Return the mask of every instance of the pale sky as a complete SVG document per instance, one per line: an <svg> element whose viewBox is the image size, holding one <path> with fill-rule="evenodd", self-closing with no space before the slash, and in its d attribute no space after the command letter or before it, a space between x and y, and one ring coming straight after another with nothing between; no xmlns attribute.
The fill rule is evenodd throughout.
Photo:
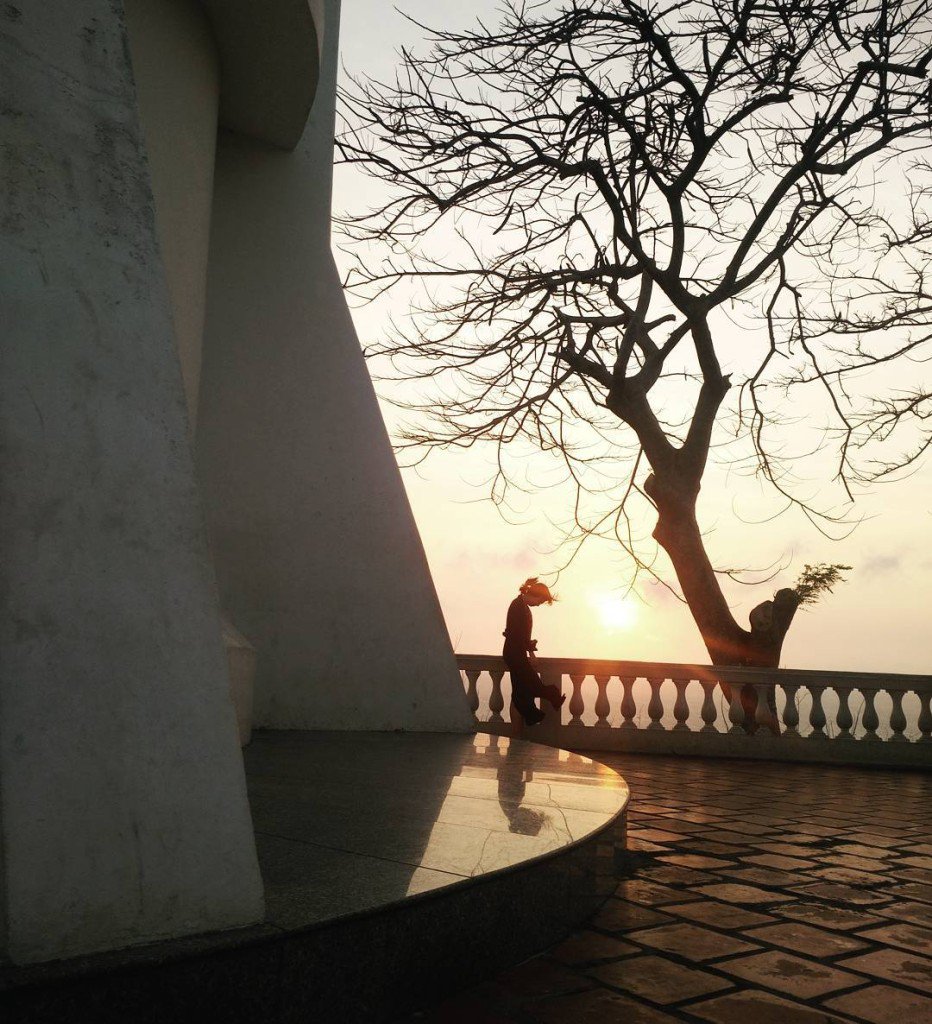
<svg viewBox="0 0 932 1024"><path fill-rule="evenodd" d="M748 611L779 587L792 585L804 563L833 562L853 565L849 580L810 609L800 608L783 649L785 667L929 673L932 669L932 496L932 465L928 459L918 472L902 482L880 486L858 503L856 513L865 518L847 539L831 543L794 511L767 522L780 505L756 480L710 468L703 483L698 515L715 565L759 567L789 563L774 581L753 587L730 584L725 588L739 622L746 627ZM487 499L490 451L437 452L418 471L406 470L403 475L455 650L463 653L500 654L505 609L527 576L550 577L566 559L567 551L552 552L560 533L547 521L565 518L571 496L556 486L544 490L512 513L507 524ZM534 613L541 656L591 657L705 663L709 659L687 609L659 587L638 582L638 595L621 600L630 574L625 553L608 542L589 543L554 586L561 600ZM373 0L343 0L340 56L348 70L390 77L401 45L416 47L422 33L384 3ZM490 14L498 5L490 0L474 0L466 16L463 5L446 0L403 0L400 9L429 24L464 26L472 17ZM333 208L339 211L358 201L359 185L336 168ZM352 309L362 345L380 331L386 311ZM656 564L665 577L675 579L664 552ZM383 402L383 410L390 429L398 415ZM648 535L654 523L644 521L643 530Z"/></svg>

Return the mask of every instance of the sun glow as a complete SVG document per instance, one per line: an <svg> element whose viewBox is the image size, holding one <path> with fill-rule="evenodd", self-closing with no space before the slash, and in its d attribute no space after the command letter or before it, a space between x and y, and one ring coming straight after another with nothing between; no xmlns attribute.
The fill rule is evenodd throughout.
<svg viewBox="0 0 932 1024"><path fill-rule="evenodd" d="M593 595L592 601L599 615L603 627L610 629L629 629L636 623L638 615L634 599L631 595L607 594L602 593Z"/></svg>

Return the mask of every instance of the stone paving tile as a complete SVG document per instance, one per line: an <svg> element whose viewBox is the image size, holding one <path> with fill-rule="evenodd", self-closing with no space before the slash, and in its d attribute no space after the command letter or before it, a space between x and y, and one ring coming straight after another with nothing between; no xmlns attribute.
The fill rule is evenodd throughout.
<svg viewBox="0 0 932 1024"><path fill-rule="evenodd" d="M627 955L642 952L638 947L614 937L607 936L597 932L587 930L575 933L559 945L550 949L548 955L564 963L572 965L589 964L599 960L614 959Z"/></svg>
<svg viewBox="0 0 932 1024"><path fill-rule="evenodd" d="M745 937L817 958L825 958L865 949L868 944L860 939L814 927L800 922L787 922L744 931Z"/></svg>
<svg viewBox="0 0 932 1024"><path fill-rule="evenodd" d="M613 851L618 885L594 918L552 950L408 1020L434 1024L701 1024L932 1024L928 951L932 937L932 779L917 772L597 753L627 779L633 791L627 848Z"/></svg>
<svg viewBox="0 0 932 1024"><path fill-rule="evenodd" d="M730 822L723 822L723 826L730 831L752 836L758 836L772 832L772 825L768 825L752 822L745 819L743 820L734 820Z"/></svg>
<svg viewBox="0 0 932 1024"><path fill-rule="evenodd" d="M688 885L709 884L717 879L709 873L688 868L680 867L667 863L667 858L661 857L657 860L661 866L639 870L638 875L651 881L663 884L677 884Z"/></svg>
<svg viewBox="0 0 932 1024"><path fill-rule="evenodd" d="M761 990L750 989L739 992L735 992L706 1001L692 1004L687 1008L689 1014L702 1020L720 1024L797 1024L843 1024L851 1019L817 1008L810 1007Z"/></svg>
<svg viewBox="0 0 932 1024"><path fill-rule="evenodd" d="M932 907L927 904L906 902L897 902L897 903L876 909L876 913L888 917L921 925L932 927Z"/></svg>
<svg viewBox="0 0 932 1024"><path fill-rule="evenodd" d="M776 921L773 916L762 914L733 905L710 900L674 905L665 905L664 912L726 930L745 928Z"/></svg>
<svg viewBox="0 0 932 1024"><path fill-rule="evenodd" d="M915 900L921 901L927 903L932 903L932 885L916 883L911 883L906 885L896 886L888 890L890 894L900 899Z"/></svg>
<svg viewBox="0 0 932 1024"><path fill-rule="evenodd" d="M640 928L659 923L671 923L673 919L665 914L639 904L635 904L613 898L608 900L591 920L589 925L603 930L615 932L629 929Z"/></svg>
<svg viewBox="0 0 932 1024"><path fill-rule="evenodd" d="M693 961L706 961L741 953L748 953L761 947L757 945L710 929L687 923L682 923L627 933L626 939L666 952L673 953L685 959Z"/></svg>
<svg viewBox="0 0 932 1024"><path fill-rule="evenodd" d="M906 856L900 858L900 862L908 865L923 868L932 868L932 857L928 856Z"/></svg>
<svg viewBox="0 0 932 1024"><path fill-rule="evenodd" d="M824 859L824 863L832 866L849 868L862 871L886 873L889 869L887 861L874 859L863 856L838 854L834 853L833 855Z"/></svg>
<svg viewBox="0 0 932 1024"><path fill-rule="evenodd" d="M732 982L694 967L688 967L658 956L645 955L615 962L591 969L588 973L589 977L663 1005L675 1003L732 987Z"/></svg>
<svg viewBox="0 0 932 1024"><path fill-rule="evenodd" d="M872 1024L925 1024L932 1019L932 999L918 993L885 985L876 985L825 1001L824 1005L830 1009L844 1012Z"/></svg>
<svg viewBox="0 0 932 1024"><path fill-rule="evenodd" d="M887 859L892 855L890 850L853 843L842 843L835 848L838 853L864 858L876 861L883 861Z"/></svg>
<svg viewBox="0 0 932 1024"><path fill-rule="evenodd" d="M819 850L810 846L780 842L764 841L755 841L753 845L756 849L765 851L769 853L781 856L801 858L810 858Z"/></svg>
<svg viewBox="0 0 932 1024"><path fill-rule="evenodd" d="M621 882L616 890L616 895L627 900L649 905L661 905L668 903L680 902L691 898L700 899L699 894L675 889L662 885L638 879L630 879Z"/></svg>
<svg viewBox="0 0 932 1024"><path fill-rule="evenodd" d="M754 864L786 871L798 871L816 867L818 863L813 860L790 856L768 853L747 856L742 858L745 863Z"/></svg>
<svg viewBox="0 0 932 1024"><path fill-rule="evenodd" d="M838 907L823 903L790 903L774 908L774 913L827 928L847 931L883 923L884 918L869 913Z"/></svg>
<svg viewBox="0 0 932 1024"><path fill-rule="evenodd" d="M688 868L708 870L726 867L730 866L732 862L718 858L691 854L679 854L677 855L667 855L657 858L665 863Z"/></svg>
<svg viewBox="0 0 932 1024"><path fill-rule="evenodd" d="M711 841L699 840L695 840L689 845L692 850L715 855L730 856L737 855L743 848L731 844Z"/></svg>
<svg viewBox="0 0 932 1024"><path fill-rule="evenodd" d="M690 835L705 831L707 826L701 823L688 822L681 818L671 817L666 817L656 822L657 826L672 832Z"/></svg>
<svg viewBox="0 0 932 1024"><path fill-rule="evenodd" d="M682 842L686 836L659 829L629 829L629 836L636 839L646 840L655 843L660 843L664 844Z"/></svg>
<svg viewBox="0 0 932 1024"><path fill-rule="evenodd" d="M645 852L666 852L668 848L664 846L644 840L631 837L629 832L627 847L628 850Z"/></svg>
<svg viewBox="0 0 932 1024"><path fill-rule="evenodd" d="M932 959L918 955L914 955L899 949L885 948L880 950L836 962L838 966L872 975L932 994Z"/></svg>
<svg viewBox="0 0 932 1024"><path fill-rule="evenodd" d="M932 956L932 930L911 924L892 924L859 932L861 938L888 945L896 946Z"/></svg>
<svg viewBox="0 0 932 1024"><path fill-rule="evenodd" d="M793 896L742 884L721 883L698 888L698 892L711 898L733 903L756 905L792 900Z"/></svg>
<svg viewBox="0 0 932 1024"><path fill-rule="evenodd" d="M808 872L811 877L862 887L866 886L871 887L883 885L888 880L881 874L843 867L830 866L815 869Z"/></svg>
<svg viewBox="0 0 932 1024"><path fill-rule="evenodd" d="M735 832L719 829L713 829L703 833L706 839L730 845L740 850L750 852L754 848L749 845L747 836Z"/></svg>
<svg viewBox="0 0 932 1024"><path fill-rule="evenodd" d="M885 837L870 833L860 832L852 834L848 837L852 842L871 847L885 849L889 849L897 847L903 841L901 836L899 840L895 837Z"/></svg>
<svg viewBox="0 0 932 1024"><path fill-rule="evenodd" d="M770 888L788 888L798 885L805 877L797 873L793 873L760 867L744 867L732 869L722 869L722 874L726 874L730 878L734 878L746 883L751 883Z"/></svg>
<svg viewBox="0 0 932 1024"><path fill-rule="evenodd" d="M864 978L852 973L809 959L777 951L770 951L728 961L720 966L720 970L761 986L783 992L790 991L804 998L810 998L863 984Z"/></svg>
<svg viewBox="0 0 932 1024"><path fill-rule="evenodd" d="M821 882L813 884L794 887L793 891L803 898L819 898L832 902L839 902L856 906L869 906L878 904L889 903L893 893L888 889L882 894L870 890L862 889L839 883L827 882Z"/></svg>
<svg viewBox="0 0 932 1024"><path fill-rule="evenodd" d="M890 872L893 877L913 882L919 882L925 885L932 885L932 871L922 868L904 868Z"/></svg>

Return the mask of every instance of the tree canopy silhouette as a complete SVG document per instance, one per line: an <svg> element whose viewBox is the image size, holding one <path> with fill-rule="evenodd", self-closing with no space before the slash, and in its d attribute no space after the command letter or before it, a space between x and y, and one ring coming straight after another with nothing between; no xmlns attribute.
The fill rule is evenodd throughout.
<svg viewBox="0 0 932 1024"><path fill-rule="evenodd" d="M818 446L833 453L835 481L850 499L858 486L915 464L929 444L930 395L915 367L928 355L932 294L926 278L932 234L928 148L932 126L932 0L686 0L643 4L622 0L573 0L562 5L506 3L499 27L429 31L433 47L421 57L405 51L394 82L357 79L342 94L341 158L385 182L385 202L342 221L357 258L346 286L369 299L396 287L412 304L412 317L369 348L403 377L433 380L436 390L411 406L419 416L403 441L418 450L490 440L501 447L523 438L561 454L580 494L611 495L610 511L588 519L577 501L576 523L585 532L612 530L644 569L652 565L627 527L632 503L647 500L656 510L655 540L666 551L713 663L775 666L802 593L789 587L752 612L747 630L735 621L705 547L695 508L716 431L745 442L759 474L818 524L834 517L796 487L782 432L797 387L822 395ZM503 456L493 490L501 498L509 469Z"/></svg>

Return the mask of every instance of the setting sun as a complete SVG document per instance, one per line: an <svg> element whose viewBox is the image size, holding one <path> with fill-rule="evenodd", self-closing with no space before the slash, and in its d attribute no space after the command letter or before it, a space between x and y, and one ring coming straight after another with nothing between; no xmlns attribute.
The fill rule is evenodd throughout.
<svg viewBox="0 0 932 1024"><path fill-rule="evenodd" d="M634 625L637 619L637 611L632 596L621 596L617 594L597 594L592 596L592 602L596 608L603 626L610 629L625 629Z"/></svg>

